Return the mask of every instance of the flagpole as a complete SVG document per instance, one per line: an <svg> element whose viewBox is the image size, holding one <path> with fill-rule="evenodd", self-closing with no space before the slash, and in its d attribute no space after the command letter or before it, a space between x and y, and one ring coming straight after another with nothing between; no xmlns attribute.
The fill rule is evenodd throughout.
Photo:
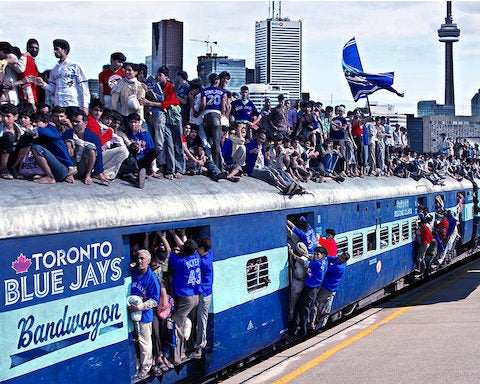
<svg viewBox="0 0 480 384"><path fill-rule="evenodd" d="M371 109L368 96L367 94L366 96L368 111L369 116L371 116Z"/></svg>

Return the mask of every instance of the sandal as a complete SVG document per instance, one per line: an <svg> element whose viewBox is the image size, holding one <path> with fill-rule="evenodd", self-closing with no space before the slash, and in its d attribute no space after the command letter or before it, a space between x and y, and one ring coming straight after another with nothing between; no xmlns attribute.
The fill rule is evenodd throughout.
<svg viewBox="0 0 480 384"><path fill-rule="evenodd" d="M174 179L174 175L172 174L166 174L165 177L165 179L169 180L173 180Z"/></svg>
<svg viewBox="0 0 480 384"><path fill-rule="evenodd" d="M10 173L8 169L5 168L0 170L0 177L4 179L13 180L14 178L11 173Z"/></svg>
<svg viewBox="0 0 480 384"><path fill-rule="evenodd" d="M153 178L160 179L164 178L162 177L164 176L160 173L151 173L153 174L149 175L150 176Z"/></svg>
<svg viewBox="0 0 480 384"><path fill-rule="evenodd" d="M163 368L162 370L161 366L156 365L152 367L152 373L157 377L158 377L162 375L163 375Z"/></svg>
<svg viewBox="0 0 480 384"><path fill-rule="evenodd" d="M180 179L184 176L179 172L176 172L174 176L175 178Z"/></svg>

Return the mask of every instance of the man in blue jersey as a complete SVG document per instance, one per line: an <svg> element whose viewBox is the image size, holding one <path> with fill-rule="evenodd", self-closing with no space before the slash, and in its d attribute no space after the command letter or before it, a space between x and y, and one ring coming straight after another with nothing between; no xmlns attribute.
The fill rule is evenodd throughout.
<svg viewBox="0 0 480 384"><path fill-rule="evenodd" d="M130 303L129 308L130 312L143 311L139 325L138 343L140 355L139 360L140 366L135 379L142 380L148 377L152 364L153 359L152 348L152 324L154 315L152 308L156 307L159 301L160 293L160 286L158 278L149 267L151 259L151 255L148 250L142 249L136 252L136 260L137 258L136 268L132 272L132 278L131 295L142 297L142 303L136 305Z"/></svg>
<svg viewBox="0 0 480 384"><path fill-rule="evenodd" d="M203 112L203 123L207 138L211 143L212 159L219 169L223 171L223 160L221 150L221 137L222 133L221 116L226 112L226 102L227 96L225 91L219 87L220 83L220 78L218 74L212 72L208 78L211 85L201 91L201 96L202 100L199 111L194 114L198 116Z"/></svg>
<svg viewBox="0 0 480 384"><path fill-rule="evenodd" d="M317 241L315 232L313 228L309 224L302 215L296 225L288 219L287 224L292 233L297 236L299 240L303 242L306 246L309 254L312 255L314 251L314 249L317 245ZM295 244L297 241L294 241Z"/></svg>
<svg viewBox="0 0 480 384"><path fill-rule="evenodd" d="M173 252L170 253L169 262L169 266L173 268L172 280L171 282L175 303L175 309L171 319L176 323L177 343L174 354L174 364L178 366L186 357L184 347L185 340L184 335L185 323L188 316L197 306L199 302L199 296L202 291L202 281L200 257L197 251L198 245L194 240L188 239L184 242L180 256Z"/></svg>
<svg viewBox="0 0 480 384"><path fill-rule="evenodd" d="M317 295L314 305L313 305L310 318L311 322L308 328L318 330L326 325L335 295L344 276L347 266L347 262L350 257L349 252L344 252L337 256L327 256L328 267L320 290Z"/></svg>
<svg viewBox="0 0 480 384"><path fill-rule="evenodd" d="M240 137L242 128L247 128L247 133L248 137L251 137L251 127L255 125L260 119L260 115L252 101L248 99L249 89L247 86L242 86L240 90L241 94L241 99L234 100L231 105L231 114L234 120L237 125L237 136Z"/></svg>
<svg viewBox="0 0 480 384"><path fill-rule="evenodd" d="M307 327L311 315L311 311L316 299L318 293L322 285L327 268L327 248L318 246L314 248L313 260L302 260L300 256L294 255L295 261L302 262L307 270L307 276L305 281L305 285L302 291L299 301L298 301L293 323L293 335L297 335L301 331L304 337L307 333Z"/></svg>
<svg viewBox="0 0 480 384"><path fill-rule="evenodd" d="M202 358L202 349L204 349L207 343L206 336L208 313L212 296L212 290L214 274L213 265L214 255L211 249L211 241L209 237L201 237L198 242L198 249L197 251L200 257L201 281L201 289L202 293L199 296L199 301L197 309L197 315L196 338L194 347L195 349L190 355L191 358L198 359Z"/></svg>

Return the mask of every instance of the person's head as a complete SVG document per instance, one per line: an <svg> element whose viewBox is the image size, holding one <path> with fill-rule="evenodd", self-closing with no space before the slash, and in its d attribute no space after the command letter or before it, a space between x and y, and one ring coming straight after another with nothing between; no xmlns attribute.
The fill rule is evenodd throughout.
<svg viewBox="0 0 480 384"><path fill-rule="evenodd" d="M190 90L201 90L202 88L202 80L199 78L195 78L190 81Z"/></svg>
<svg viewBox="0 0 480 384"><path fill-rule="evenodd" d="M306 219L302 216L298 221L296 224L296 226L304 232L308 230L309 225ZM298 157L298 153L296 153L297 155ZM293 152L292 155L293 157Z"/></svg>
<svg viewBox="0 0 480 384"><path fill-rule="evenodd" d="M261 131L259 131L257 137L257 143L260 145L264 145L267 139L265 132Z"/></svg>
<svg viewBox="0 0 480 384"><path fill-rule="evenodd" d="M279 94L277 98L278 100L279 105L284 105L285 97L283 94Z"/></svg>
<svg viewBox="0 0 480 384"><path fill-rule="evenodd" d="M269 97L265 97L264 100L264 108L266 108L266 109L270 108L271 104L271 99Z"/></svg>
<svg viewBox="0 0 480 384"><path fill-rule="evenodd" d="M336 234L335 230L331 228L327 228L329 229L326 229L326 237L329 238L334 238Z"/></svg>
<svg viewBox="0 0 480 384"><path fill-rule="evenodd" d="M108 109L109 108L104 108L102 113L100 119L101 122L108 127L111 125L113 118L112 110Z"/></svg>
<svg viewBox="0 0 480 384"><path fill-rule="evenodd" d="M72 117L71 121L73 129L76 133L83 133L85 130L87 125L88 117L83 111L78 111L73 114Z"/></svg>
<svg viewBox="0 0 480 384"><path fill-rule="evenodd" d="M2 60L7 58L8 54L10 54L13 52L13 48L9 42L2 41L1 43L0 41L0 60Z"/></svg>
<svg viewBox="0 0 480 384"><path fill-rule="evenodd" d="M226 88L229 82L231 77L229 73L226 71L222 71L219 75L220 84L220 88Z"/></svg>
<svg viewBox="0 0 480 384"><path fill-rule="evenodd" d="M247 100L249 92L249 90L248 86L245 86L245 85L240 88L240 92L241 94L242 100Z"/></svg>
<svg viewBox="0 0 480 384"><path fill-rule="evenodd" d="M140 129L141 125L141 119L139 114L137 113L132 113L128 115L127 120L128 118L129 127L134 134Z"/></svg>
<svg viewBox="0 0 480 384"><path fill-rule="evenodd" d="M137 78L140 82L144 82L144 81L148 76L148 68L146 64L142 63L141 63L139 64L138 65L138 69Z"/></svg>
<svg viewBox="0 0 480 384"><path fill-rule="evenodd" d="M284 102L285 105L287 109L291 108L291 101L288 99L287 98Z"/></svg>
<svg viewBox="0 0 480 384"><path fill-rule="evenodd" d="M62 107L58 106L56 106L52 109L51 116L51 121L58 127L63 124L67 118L66 110Z"/></svg>
<svg viewBox="0 0 480 384"><path fill-rule="evenodd" d="M101 100L97 98L93 98L90 103L89 108L89 114L93 116L97 121L100 120L101 117L104 109L104 105Z"/></svg>
<svg viewBox="0 0 480 384"><path fill-rule="evenodd" d="M137 64L128 62L129 63L124 63L124 67L126 75L126 78L130 80L134 79L137 75L139 70L139 68Z"/></svg>
<svg viewBox="0 0 480 384"><path fill-rule="evenodd" d="M143 273L147 271L152 258L150 253L148 250L144 249L139 249L141 250L136 251L135 256L137 260L137 268L139 272L143 272Z"/></svg>
<svg viewBox="0 0 480 384"><path fill-rule="evenodd" d="M168 67L164 66L162 66L158 68L157 72L157 76L156 78L159 84L163 85L167 83L168 78L169 74L169 70Z"/></svg>
<svg viewBox="0 0 480 384"><path fill-rule="evenodd" d="M182 84L188 81L188 75L186 71L181 70L176 73L177 80L179 84Z"/></svg>
<svg viewBox="0 0 480 384"><path fill-rule="evenodd" d="M199 126L195 124L190 124L190 130L188 134L188 137L192 139L195 139L198 135Z"/></svg>
<svg viewBox="0 0 480 384"><path fill-rule="evenodd" d="M184 243L182 251L183 256L189 256L196 252L198 248L198 244L193 240L191 239L187 239Z"/></svg>
<svg viewBox="0 0 480 384"><path fill-rule="evenodd" d="M208 253L208 252L211 248L211 241L210 237L205 236L198 239L198 254L199 252L200 256L203 256Z"/></svg>
<svg viewBox="0 0 480 384"><path fill-rule="evenodd" d="M114 71L116 71L120 69L126 61L126 58L124 54L120 52L115 52L111 54L110 59L111 66Z"/></svg>
<svg viewBox="0 0 480 384"><path fill-rule="evenodd" d="M218 86L220 81L220 79L219 75L215 73L211 73L208 77L209 82L211 86Z"/></svg>
<svg viewBox="0 0 480 384"><path fill-rule="evenodd" d="M110 110L111 115L112 119L110 126L115 132L122 129L123 121L123 117L119 112L112 110ZM105 115L105 110L104 113Z"/></svg>
<svg viewBox="0 0 480 384"><path fill-rule="evenodd" d="M54 39L53 42L54 53L55 57L59 59L61 61L65 60L70 51L70 47L69 43L65 40L61 39Z"/></svg>
<svg viewBox="0 0 480 384"><path fill-rule="evenodd" d="M34 58L37 57L37 56L39 52L39 45L38 41L34 38L30 38L27 42L26 47L27 52Z"/></svg>
<svg viewBox="0 0 480 384"><path fill-rule="evenodd" d="M31 118L34 114L35 112L33 107L31 103L27 103L18 108L19 112L19 121L21 125L21 126L26 128L31 126L32 123Z"/></svg>
<svg viewBox="0 0 480 384"><path fill-rule="evenodd" d="M317 260L327 257L328 253L328 251L325 247L321 246L318 246L314 248L314 259Z"/></svg>
<svg viewBox="0 0 480 384"><path fill-rule="evenodd" d="M18 117L18 109L15 105L11 104L8 103L1 106L0 111L1 115L1 119L5 127L9 128L10 130L14 125L14 124Z"/></svg>
<svg viewBox="0 0 480 384"><path fill-rule="evenodd" d="M346 251L342 251L338 256L338 264L342 264L348 261L350 257L350 254Z"/></svg>

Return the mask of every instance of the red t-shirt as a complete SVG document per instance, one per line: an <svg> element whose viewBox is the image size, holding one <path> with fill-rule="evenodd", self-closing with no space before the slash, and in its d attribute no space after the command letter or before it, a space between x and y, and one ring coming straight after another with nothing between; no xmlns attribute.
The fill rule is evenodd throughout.
<svg viewBox="0 0 480 384"><path fill-rule="evenodd" d="M352 136L362 136L363 132L363 130L360 119L356 120L352 120L351 123L351 132Z"/></svg>
<svg viewBox="0 0 480 384"><path fill-rule="evenodd" d="M23 79L27 76L31 76L38 77L39 75L37 67L35 62L32 56L28 54L26 54L26 65L25 70L23 73L19 74L19 79ZM32 90L33 97L35 102L38 102L38 87L35 83L31 83L29 84ZM20 99L26 99L26 97L23 93L20 86L20 90L19 95Z"/></svg>
<svg viewBox="0 0 480 384"><path fill-rule="evenodd" d="M337 251L338 253L336 242L334 238L329 239L321 237L318 239L318 243L320 246L324 246L327 250L328 252L328 256L337 256Z"/></svg>
<svg viewBox="0 0 480 384"><path fill-rule="evenodd" d="M88 116L87 128L94 133L100 138L100 142L102 146L107 142L111 140L113 136L113 130L111 129L107 129L103 134L101 128L101 127L97 120L93 117L93 116L89 115Z"/></svg>
<svg viewBox="0 0 480 384"><path fill-rule="evenodd" d="M430 244L433 240L433 236L431 232L430 227L427 225L423 225L420 229L420 235L422 244Z"/></svg>
<svg viewBox="0 0 480 384"><path fill-rule="evenodd" d="M122 68L114 72L109 68L99 73L99 84L103 84L104 95L111 95L111 90L120 80L126 76L125 70Z"/></svg>

